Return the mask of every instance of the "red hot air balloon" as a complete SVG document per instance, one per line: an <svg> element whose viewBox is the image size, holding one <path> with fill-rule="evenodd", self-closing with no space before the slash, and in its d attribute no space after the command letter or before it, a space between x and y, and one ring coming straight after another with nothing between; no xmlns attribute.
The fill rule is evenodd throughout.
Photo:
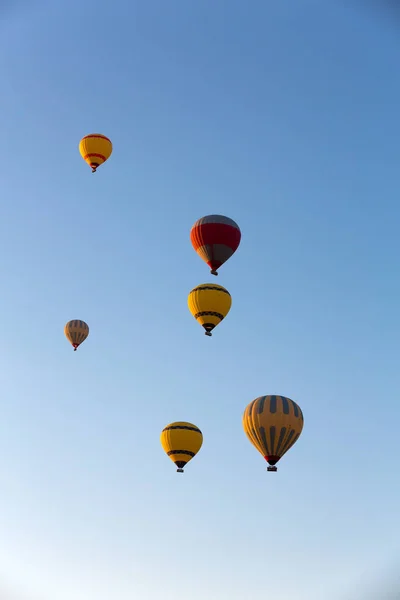
<svg viewBox="0 0 400 600"><path fill-rule="evenodd" d="M199 219L192 227L190 234L191 241L194 248L197 253L209 266L213 275L218 275L217 269L229 259L237 249L240 243L241 237L241 232L236 222L226 216L218 215L210 215Z"/></svg>

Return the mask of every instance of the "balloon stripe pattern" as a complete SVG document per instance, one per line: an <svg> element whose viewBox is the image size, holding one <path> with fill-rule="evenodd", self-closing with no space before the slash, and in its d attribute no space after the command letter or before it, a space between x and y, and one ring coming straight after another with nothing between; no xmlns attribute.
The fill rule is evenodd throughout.
<svg viewBox="0 0 400 600"><path fill-rule="evenodd" d="M110 139L101 134L89 134L80 141L79 148L82 157L89 165L92 169L92 173L111 156L112 150L112 144Z"/></svg>
<svg viewBox="0 0 400 600"><path fill-rule="evenodd" d="M80 344L85 341L89 334L89 326L84 321L80 320L71 320L65 325L64 329L64 333L67 338L72 345L75 351L76 351Z"/></svg>
<svg viewBox="0 0 400 600"><path fill-rule="evenodd" d="M229 259L237 249L240 243L241 237L241 232L237 223L230 218L220 215L210 215L201 218L191 227L190 237L193 247L197 253L209 266L213 275L218 275L217 269Z"/></svg>
<svg viewBox="0 0 400 600"><path fill-rule="evenodd" d="M291 399L281 396L270 395L260 397L252 401L245 409L242 422L245 433L250 441L270 465L274 466L282 457L297 441L302 431L304 422L303 414L299 406Z"/></svg>
<svg viewBox="0 0 400 600"><path fill-rule="evenodd" d="M232 301L230 293L223 287L218 285L206 283L192 289L188 297L188 306L191 313L198 322L205 330L206 335L211 336L211 331L226 317L230 310Z"/></svg>
<svg viewBox="0 0 400 600"><path fill-rule="evenodd" d="M203 436L201 430L196 426L190 423L184 422L175 422L165 427L162 431L160 439L162 447L167 455L175 464L178 468L178 472L183 472L183 467L197 454L201 447L203 442Z"/></svg>

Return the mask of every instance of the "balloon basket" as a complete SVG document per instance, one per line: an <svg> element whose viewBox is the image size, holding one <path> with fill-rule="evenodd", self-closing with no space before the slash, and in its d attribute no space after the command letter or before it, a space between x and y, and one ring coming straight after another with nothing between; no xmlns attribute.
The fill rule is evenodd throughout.
<svg viewBox="0 0 400 600"><path fill-rule="evenodd" d="M178 468L177 471L179 473L184 473L184 470L180 468Z"/></svg>
<svg viewBox="0 0 400 600"><path fill-rule="evenodd" d="M277 467L273 466L269 466L267 469L268 472L277 472Z"/></svg>

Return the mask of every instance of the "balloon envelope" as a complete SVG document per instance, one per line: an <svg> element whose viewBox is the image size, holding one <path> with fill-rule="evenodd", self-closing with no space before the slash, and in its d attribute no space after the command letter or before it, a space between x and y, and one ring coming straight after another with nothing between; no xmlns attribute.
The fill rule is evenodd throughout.
<svg viewBox="0 0 400 600"><path fill-rule="evenodd" d="M198 322L205 330L205 334L211 336L211 332L228 314L232 304L230 293L224 287L214 284L206 283L193 288L189 294L188 299L188 306L191 313Z"/></svg>
<svg viewBox="0 0 400 600"><path fill-rule="evenodd" d="M161 444L165 452L178 468L177 472L183 472L183 468L199 451L203 442L203 435L199 428L191 423L185 422L174 422L165 427L162 431L160 438Z"/></svg>
<svg viewBox="0 0 400 600"><path fill-rule="evenodd" d="M272 468L282 457L297 441L302 431L304 422L303 414L299 406L292 400L287 397L272 395L258 397L250 403L245 409L242 422L245 433L252 444L262 455Z"/></svg>
<svg viewBox="0 0 400 600"><path fill-rule="evenodd" d="M218 275L217 269L229 259L237 249L240 243L241 237L241 232L237 223L228 217L221 215L209 215L198 219L191 229L190 236L193 247L197 253L209 266L213 275Z"/></svg>
<svg viewBox="0 0 400 600"><path fill-rule="evenodd" d="M112 144L109 138L101 134L89 134L80 140L79 150L82 157L92 169L92 172L95 172L97 168L109 158L112 152Z"/></svg>
<svg viewBox="0 0 400 600"><path fill-rule="evenodd" d="M71 320L65 325L64 329L64 333L68 340L72 345L75 351L76 351L79 345L85 341L89 334L89 326L84 321L80 320Z"/></svg>

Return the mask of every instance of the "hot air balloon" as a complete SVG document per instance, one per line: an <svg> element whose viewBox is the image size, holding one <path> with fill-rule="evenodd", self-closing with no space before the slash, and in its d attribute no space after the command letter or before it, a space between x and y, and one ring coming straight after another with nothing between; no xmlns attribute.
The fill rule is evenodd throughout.
<svg viewBox="0 0 400 600"><path fill-rule="evenodd" d="M89 334L89 327L84 321L80 320L71 320L65 325L64 329L64 333L68 340L72 345L75 352L81 343L82 344L85 341Z"/></svg>
<svg viewBox="0 0 400 600"><path fill-rule="evenodd" d="M89 134L80 141L79 150L82 157L92 169L92 173L96 172L96 169L108 159L112 152L112 144L109 138L101 134Z"/></svg>
<svg viewBox="0 0 400 600"><path fill-rule="evenodd" d="M183 473L183 468L199 451L203 442L203 437L202 433L198 427L188 422L174 422L165 427L162 431L160 438L161 444L165 452L178 468L176 472Z"/></svg>
<svg viewBox="0 0 400 600"><path fill-rule="evenodd" d="M198 286L191 290L188 297L188 306L190 311L197 321L206 330L204 335L211 336L211 332L227 315L231 307L231 298L230 294L224 287L214 284L207 283Z"/></svg>
<svg viewBox="0 0 400 600"><path fill-rule="evenodd" d="M282 457L297 441L302 431L304 421L301 409L293 400L282 396L269 395L256 398L245 409L242 422L245 433L252 444L263 456L270 466L267 471L277 472L276 464Z"/></svg>
<svg viewBox="0 0 400 600"><path fill-rule="evenodd" d="M236 222L226 216L218 215L211 215L200 218L192 227L190 234L191 241L194 248L197 253L209 266L213 275L218 275L217 269L229 259L237 249L240 243L241 237L241 232Z"/></svg>

